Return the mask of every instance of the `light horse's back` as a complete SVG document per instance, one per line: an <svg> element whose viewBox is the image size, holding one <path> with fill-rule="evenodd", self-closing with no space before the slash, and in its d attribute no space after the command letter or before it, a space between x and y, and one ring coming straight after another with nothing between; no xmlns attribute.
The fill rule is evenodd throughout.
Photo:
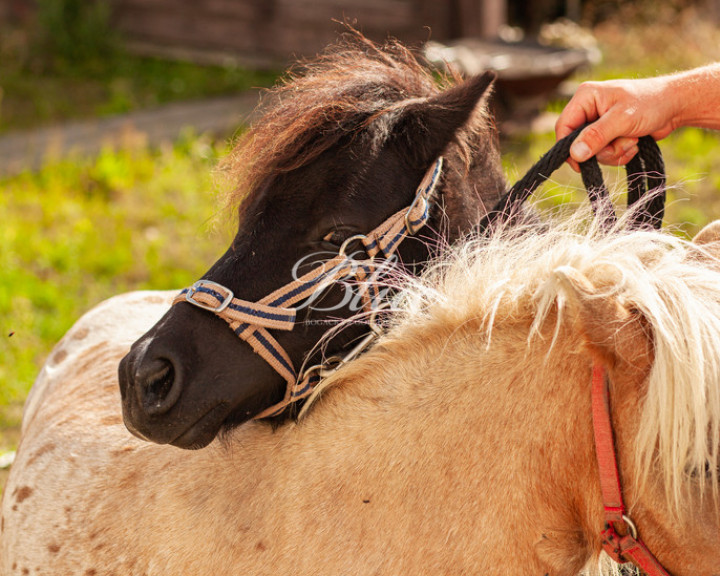
<svg viewBox="0 0 720 576"><path fill-rule="evenodd" d="M106 475L111 464L108 446L123 450L142 443L129 436L123 424L117 382L117 364L134 340L156 322L170 307L174 292L143 291L123 294L104 301L83 316L54 348L28 396L23 415L21 446L3 495L2 522L0 526L0 574L34 574L36 566L52 566L41 559L58 553L61 547L72 547L72 541L59 538L62 527L72 522L75 507L92 504L77 499L81 494L68 495L68 488L89 485L96 475ZM98 444L98 434L108 442ZM34 501L43 502L36 507Z"/></svg>
<svg viewBox="0 0 720 576"><path fill-rule="evenodd" d="M133 342L137 334L141 333L158 320L170 307L176 292L138 291L123 294L113 297L101 303L86 313L54 348L26 401L23 417L23 430L33 418L45 396L50 393L59 373L70 368L77 362L82 362L83 357L98 346L104 347L111 345L126 348Z"/></svg>

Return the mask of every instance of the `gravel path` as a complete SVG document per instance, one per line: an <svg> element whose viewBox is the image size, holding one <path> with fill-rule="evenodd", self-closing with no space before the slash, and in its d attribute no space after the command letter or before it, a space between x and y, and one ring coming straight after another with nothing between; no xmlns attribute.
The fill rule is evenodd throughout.
<svg viewBox="0 0 720 576"><path fill-rule="evenodd" d="M10 133L0 137L0 175L12 175L27 169L34 170L40 168L45 160L70 155L86 156L95 154L105 145L121 146L128 143L140 141L153 145L175 140L184 129L191 128L198 133L210 132L220 134L229 134L249 118L259 99L258 92L247 92L238 95L199 101L175 103L153 109L100 119L72 122L40 129Z"/></svg>

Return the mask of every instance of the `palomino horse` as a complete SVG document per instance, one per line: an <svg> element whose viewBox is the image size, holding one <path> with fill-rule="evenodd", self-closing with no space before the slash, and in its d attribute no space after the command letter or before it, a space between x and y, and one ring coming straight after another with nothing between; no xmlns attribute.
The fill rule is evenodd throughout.
<svg viewBox="0 0 720 576"><path fill-rule="evenodd" d="M231 204L239 206L239 230L230 248L190 290L136 343L119 368L125 423L132 432L147 440L189 448L203 448L224 428L230 428L259 415L272 415L288 392L301 397L311 389L298 369L316 362L318 355L308 356L333 324L358 312L346 303L347 283L326 285L321 304L306 302L318 296L318 278L309 265L323 252L337 271L335 256L349 249L367 254L357 273L385 256L417 270L428 259L431 247L452 242L479 221L505 189L494 128L485 110L484 98L493 75L477 76L440 92L432 75L402 46L393 43L381 48L358 36L339 46L269 95L267 108L230 157L228 168L237 185ZM356 322L326 342L327 356L334 356L368 331L367 322ZM433 176L426 185L429 198L415 194L426 173Z"/></svg>
<svg viewBox="0 0 720 576"><path fill-rule="evenodd" d="M299 422L288 421L276 429L256 421L229 431L205 449L187 452L131 438L121 423L115 368L127 347L165 308L139 295L102 305L79 321L58 346L36 384L25 415L22 441L5 493L0 524L3 574L153 575L282 574L311 575L459 574L575 576L580 570L599 571L604 514L591 415L591 371L599 365L607 374L613 426L626 511L652 553L673 576L717 576L720 572L718 445L720 441L720 243L717 223L691 243L661 232L604 233L552 225L538 233L504 234L457 249L454 261L434 267L426 282L413 281L393 327L369 352L335 372ZM109 327L103 335L94 329L100 322Z"/></svg>

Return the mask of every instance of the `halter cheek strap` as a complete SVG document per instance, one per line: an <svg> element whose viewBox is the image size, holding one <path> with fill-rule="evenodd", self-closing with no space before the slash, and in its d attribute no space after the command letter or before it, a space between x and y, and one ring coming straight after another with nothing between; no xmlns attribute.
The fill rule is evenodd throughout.
<svg viewBox="0 0 720 576"><path fill-rule="evenodd" d="M296 310L292 306L340 279L355 278L360 281L373 277L376 256L391 257L405 238L418 232L428 222L430 201L442 172L443 157L439 157L426 173L410 206L395 213L368 234L355 236L345 241L336 257L319 265L306 274L256 302L252 302L236 298L231 290L210 280L201 280L180 292L172 304L186 302L217 315L228 323L231 329L287 381L286 393L282 401L259 414L254 418L263 418L278 415L290 404L309 395L328 369L325 365L311 367L298 375L288 354L268 330L292 331L296 322ZM378 305L379 289L371 280L362 294L365 308L371 315L370 334L360 342L364 350L379 334L373 321ZM347 246L354 240L361 240L369 259L356 261L346 254ZM334 363L335 368L360 352L357 346L344 358Z"/></svg>
<svg viewBox="0 0 720 576"><path fill-rule="evenodd" d="M592 412L595 443L605 517L605 527L601 534L603 548L612 559L619 563L632 562L649 576L670 576L639 537L636 526L626 513L618 469L610 411L608 381L604 367L597 365L593 366L592 386Z"/></svg>

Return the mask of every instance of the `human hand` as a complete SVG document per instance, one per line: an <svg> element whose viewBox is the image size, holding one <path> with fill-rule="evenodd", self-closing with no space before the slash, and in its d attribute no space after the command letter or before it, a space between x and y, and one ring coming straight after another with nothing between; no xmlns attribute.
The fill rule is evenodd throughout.
<svg viewBox="0 0 720 576"><path fill-rule="evenodd" d="M558 140L568 135L577 128L592 121L581 133L571 147L568 163L579 172L579 163L595 155L600 163L611 165L624 165L638 152L637 143L639 137L649 135L658 140L665 137L676 128L676 118L679 105L672 90L670 76L637 80L617 80L601 82L588 82L581 84L576 93L567 105L556 122L556 136Z"/></svg>

